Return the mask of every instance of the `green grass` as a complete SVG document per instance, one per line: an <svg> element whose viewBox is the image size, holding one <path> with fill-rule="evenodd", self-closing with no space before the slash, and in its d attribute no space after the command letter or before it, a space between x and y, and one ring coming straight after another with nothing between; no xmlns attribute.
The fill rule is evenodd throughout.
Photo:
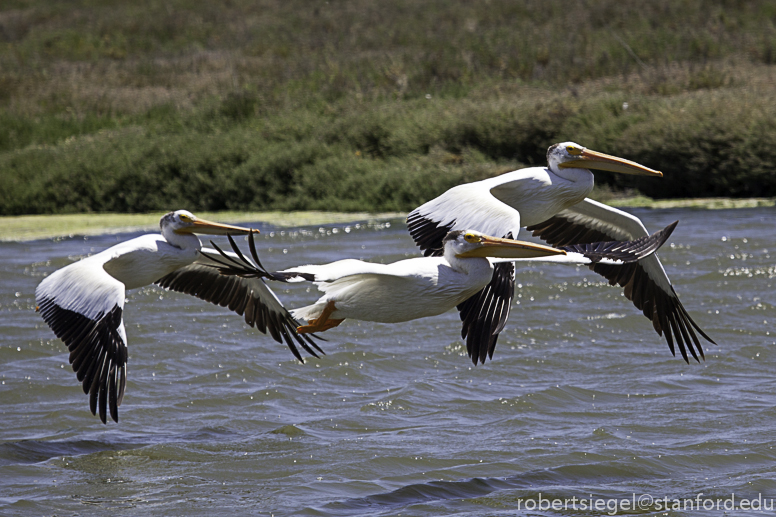
<svg viewBox="0 0 776 517"><path fill-rule="evenodd" d="M279 210L406 211L460 182L476 180L522 166L542 164L549 144L566 140L635 160L665 172L662 181L598 174L597 183L616 190L635 189L652 198L776 196L776 80L776 3L763 1L598 1L594 2L524 1L329 2L231 0L220 3L186 0L127 2L11 0L0 5L0 214L111 212L149 212L183 207L193 210Z"/></svg>

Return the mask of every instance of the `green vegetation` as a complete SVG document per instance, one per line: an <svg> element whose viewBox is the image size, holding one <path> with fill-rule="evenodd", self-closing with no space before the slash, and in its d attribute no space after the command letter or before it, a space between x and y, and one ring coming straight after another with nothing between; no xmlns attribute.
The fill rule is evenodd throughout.
<svg viewBox="0 0 776 517"><path fill-rule="evenodd" d="M665 172L662 181L597 173L597 181L613 190L634 189L653 198L713 196L753 197L776 196L776 3L768 1L619 1L569 2L545 0L471 2L456 0L380 2L364 0L346 2L149 0L140 2L101 1L7 0L0 5L0 214L100 212L145 212L184 207L193 210L283 210L406 211L456 184L543 162L546 149L553 142L573 140L594 149L630 158Z"/></svg>

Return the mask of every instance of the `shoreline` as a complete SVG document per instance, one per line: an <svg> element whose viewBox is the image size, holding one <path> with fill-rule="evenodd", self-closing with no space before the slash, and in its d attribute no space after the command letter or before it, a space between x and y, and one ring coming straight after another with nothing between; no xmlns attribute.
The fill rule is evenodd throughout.
<svg viewBox="0 0 776 517"><path fill-rule="evenodd" d="M141 214L129 214L107 213L50 215L0 216L0 242L20 242L51 238L59 238L135 232L140 231L158 231L160 218L165 212ZM350 213L338 212L305 211L287 212L253 212L225 211L223 212L195 212L198 217L223 223L236 224L250 222L265 223L280 227L306 226L363 221L378 221L406 217L405 213L395 212L377 213L355 212Z"/></svg>
<svg viewBox="0 0 776 517"><path fill-rule="evenodd" d="M145 230L152 231L158 228L158 222L163 212L140 214L99 213L83 214L6 216L0 216L0 242L21 242L41 239L135 232ZM364 221L379 221L407 217L405 212L384 212L380 213L303 211L287 212L254 212L226 211L222 212L196 212L199 217L225 223L259 222L282 227L305 226ZM655 200L642 196L628 198L602 199L598 201L620 208L644 208L659 209L688 208L714 210L765 207L776 207L776 198L711 198Z"/></svg>

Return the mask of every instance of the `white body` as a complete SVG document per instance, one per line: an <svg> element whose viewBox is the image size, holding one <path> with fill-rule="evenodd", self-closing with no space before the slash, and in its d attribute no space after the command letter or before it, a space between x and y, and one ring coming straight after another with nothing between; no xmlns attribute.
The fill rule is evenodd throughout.
<svg viewBox="0 0 776 517"><path fill-rule="evenodd" d="M314 283L324 294L315 304L290 311L294 317L309 321L318 318L329 302L334 302L336 310L328 316L333 319L354 319L387 323L397 323L441 314L457 306L481 290L491 281L494 263L514 261L548 262L571 265L590 264L590 260L579 253L571 252L540 257L522 258L512 258L458 257L452 244L447 244L444 257L422 257L403 260L389 264L376 264L353 259L347 259L323 265L309 265L287 269L281 273L299 273L314 276ZM600 263L615 265L622 265L620 260L602 259Z"/></svg>
<svg viewBox="0 0 776 517"><path fill-rule="evenodd" d="M420 206L417 210L421 215L446 226L454 222L451 230L475 229L489 235L504 236L511 232L516 239L520 228L544 221L561 211L582 201L593 190L593 177L589 170L581 169L563 169L563 177L544 167L534 167L509 172L496 177L453 187L438 197Z"/></svg>
<svg viewBox="0 0 776 517"><path fill-rule="evenodd" d="M104 251L74 263L54 272L43 280L36 289L36 298L48 297L53 298L59 307L76 312L94 320L110 310L116 305L123 308L125 291L147 285L172 272L195 261L199 255L199 241L195 235L186 236L196 240L196 246L182 249L172 245L161 235L148 234L116 245Z"/></svg>
<svg viewBox="0 0 776 517"><path fill-rule="evenodd" d="M290 311L295 318L309 320L317 318L329 301L335 301L336 310L329 316L334 319L350 319L394 323L442 314L467 299L489 283L494 269L487 258L457 259L454 267L443 257L424 257L404 260L390 264L376 264L350 259L323 265L304 266L287 270L287 272L302 272L316 275L315 284L324 294L315 304Z"/></svg>
<svg viewBox="0 0 776 517"><path fill-rule="evenodd" d="M196 236L190 236L198 242L192 242L191 247L180 248L172 245L161 235L144 235L117 245L91 258L95 258L105 254L110 257L103 267L109 274L124 284L126 289L133 289L148 285L162 277L178 269L195 261L200 255L201 246Z"/></svg>

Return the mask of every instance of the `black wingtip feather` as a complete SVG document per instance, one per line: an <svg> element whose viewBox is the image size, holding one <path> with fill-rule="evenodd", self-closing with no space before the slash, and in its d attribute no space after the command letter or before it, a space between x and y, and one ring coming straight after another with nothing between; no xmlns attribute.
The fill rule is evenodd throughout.
<svg viewBox="0 0 776 517"><path fill-rule="evenodd" d="M257 253L253 234L249 234L248 240L253 263L247 259L231 236L227 235L235 256L230 256L214 243L211 244L221 257L208 255L208 260L214 263L199 263L182 268L154 282L167 289L189 294L214 304L228 307L238 314L242 314L247 324L263 333L268 334L276 341L287 346L298 361L305 362L299 348L314 357L324 353L314 340L326 341L315 334L299 337L296 328L300 325L282 305L277 309L270 310L262 301L259 295L250 284L245 284L242 278L252 278L278 280L283 281L287 279L284 273L269 273L262 265Z"/></svg>
<svg viewBox="0 0 776 517"><path fill-rule="evenodd" d="M417 210L415 210L408 215L407 220L408 231L425 256L438 256L442 255L443 239L451 230L456 221L443 225L426 217L421 215Z"/></svg>
<svg viewBox="0 0 776 517"><path fill-rule="evenodd" d="M677 346L685 361L689 362L685 343L694 357L699 353L704 358L701 343L696 344L697 337L692 329L709 342L716 344L697 324L686 311L673 288L666 292L659 288L637 261L620 266L611 266L591 263L590 269L606 278L611 285L618 285L625 288L625 293L629 300L651 320L656 332L665 339L671 352L675 357ZM601 231L585 227L568 218L558 215L543 222L527 228L532 234L555 246L578 246L582 248L596 241L611 241L612 237ZM640 244L630 247L630 254L642 255L663 245L677 226L677 220L660 231L632 242ZM612 251L621 252L628 248L612 247Z"/></svg>
<svg viewBox="0 0 776 517"><path fill-rule="evenodd" d="M287 282L293 279L300 278L306 281L315 282L315 276L314 274L298 272L271 272L273 279L283 282Z"/></svg>
<svg viewBox="0 0 776 517"><path fill-rule="evenodd" d="M119 369L113 366L109 374L110 375L109 390L109 398L108 400L111 419L118 423L118 406L117 401L118 399Z"/></svg>
<svg viewBox="0 0 776 517"><path fill-rule="evenodd" d="M514 264L510 262L496 264L490 283L481 290L457 306L462 324L461 337L466 340L467 352L473 364L484 363L488 357L492 359L499 334L505 326L509 313L514 293Z"/></svg>
<svg viewBox="0 0 776 517"><path fill-rule="evenodd" d="M122 319L122 308L116 304L111 311L100 315L94 320L75 312L58 306L53 299L43 298L38 303L41 315L54 332L65 344L70 352L69 361L85 394L89 396L90 411L96 415L99 408L101 421L106 424L106 409L108 391L112 390L115 395L110 397L111 413L113 420L118 421L118 408L122 402L126 383L126 346L118 332ZM118 369L121 373L118 383L108 376L109 372Z"/></svg>

